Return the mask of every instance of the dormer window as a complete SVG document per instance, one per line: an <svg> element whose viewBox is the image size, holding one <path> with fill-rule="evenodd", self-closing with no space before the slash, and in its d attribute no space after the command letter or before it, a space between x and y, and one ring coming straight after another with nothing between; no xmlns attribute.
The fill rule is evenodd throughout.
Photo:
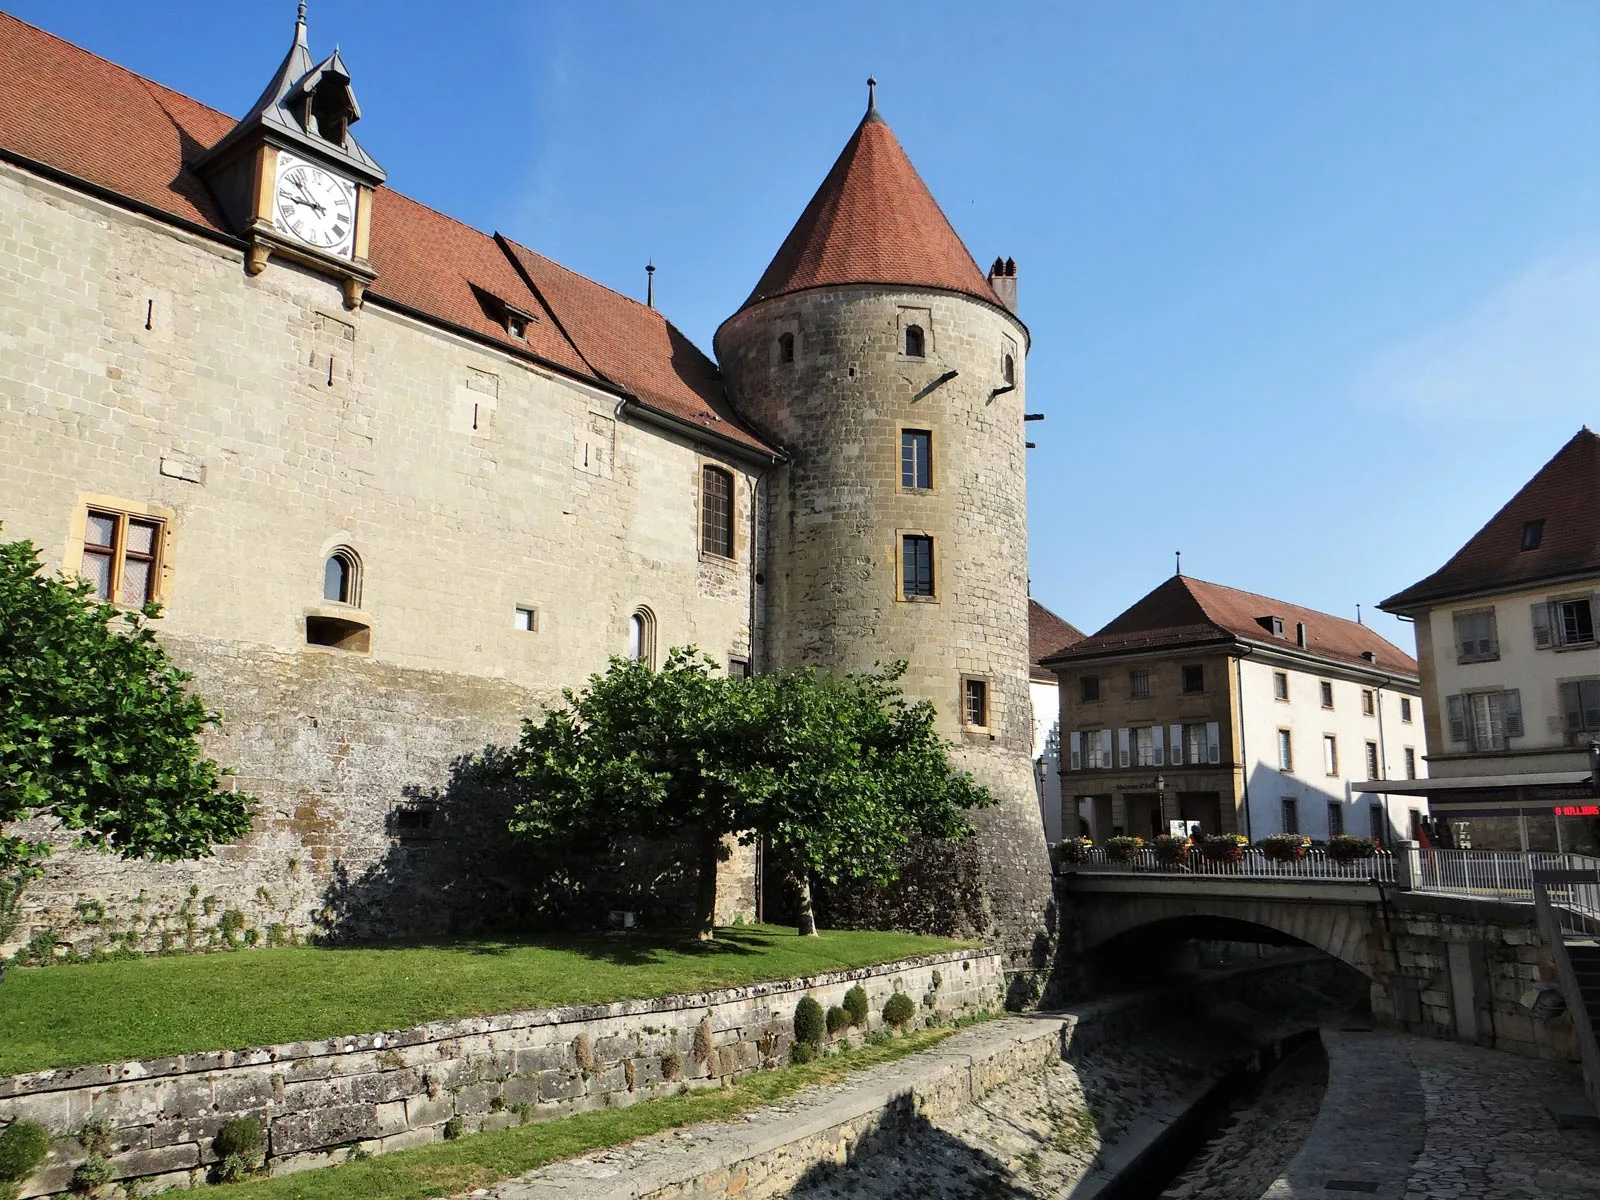
<svg viewBox="0 0 1600 1200"><path fill-rule="evenodd" d="M1257 623L1274 637L1283 638L1285 634L1285 623L1283 617L1272 615L1257 617Z"/></svg>
<svg viewBox="0 0 1600 1200"><path fill-rule="evenodd" d="M350 107L344 100L341 89L325 87L319 88L312 101L312 112L318 135L332 144L343 147L350 122Z"/></svg>
<svg viewBox="0 0 1600 1200"><path fill-rule="evenodd" d="M508 336L518 340L526 340L528 325L532 318L527 314L507 306L505 314L505 326Z"/></svg>
<svg viewBox="0 0 1600 1200"><path fill-rule="evenodd" d="M1521 550L1526 551L1539 548L1542 542L1542 535L1545 521L1542 517L1524 522L1521 544Z"/></svg>

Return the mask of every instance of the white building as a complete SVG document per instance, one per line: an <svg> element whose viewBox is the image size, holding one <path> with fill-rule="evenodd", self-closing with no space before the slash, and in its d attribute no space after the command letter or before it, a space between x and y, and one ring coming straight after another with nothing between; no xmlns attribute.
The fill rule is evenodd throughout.
<svg viewBox="0 0 1600 1200"><path fill-rule="evenodd" d="M1600 512L1600 437L1584 427L1438 571L1382 603L1384 609L1415 620L1422 684L1429 703L1427 738L1430 781L1414 790L1429 797L1435 814L1466 823L1474 848L1592 849L1600 844L1600 800L1591 794L1588 747L1600 734Z"/></svg>
<svg viewBox="0 0 1600 1200"><path fill-rule="evenodd" d="M1041 659L1081 641L1084 636L1081 631L1030 597L1029 605L1030 687L1034 725L1033 757L1041 814L1047 842L1054 843L1066 836L1077 836L1079 829L1076 819L1064 823L1060 773L1060 753L1059 692L1056 675L1041 665Z"/></svg>
<svg viewBox="0 0 1600 1200"><path fill-rule="evenodd" d="M1319 840L1342 833L1387 839L1408 834L1426 805L1405 795L1363 791L1370 781L1405 781L1424 774L1424 728L1417 663L1371 629L1355 621L1180 575L1166 581L1097 633L1042 660L1060 680L1063 792L1078 799L1097 841L1123 832L1148 838L1181 823L1198 824L1204 833L1241 833L1253 840L1280 832L1298 832Z"/></svg>

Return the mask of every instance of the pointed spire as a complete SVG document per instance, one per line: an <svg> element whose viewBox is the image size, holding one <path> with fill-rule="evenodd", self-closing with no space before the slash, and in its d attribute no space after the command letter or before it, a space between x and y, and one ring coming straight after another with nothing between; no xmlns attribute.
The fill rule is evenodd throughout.
<svg viewBox="0 0 1600 1200"><path fill-rule="evenodd" d="M295 44L302 46L307 45L307 35L306 31L307 19L307 6L305 0L300 0L298 5L295 36Z"/></svg>
<svg viewBox="0 0 1600 1200"><path fill-rule="evenodd" d="M869 79L869 109L741 309L769 298L810 288L856 284L910 285L960 292L993 304L1002 303L935 200L875 106L876 79Z"/></svg>

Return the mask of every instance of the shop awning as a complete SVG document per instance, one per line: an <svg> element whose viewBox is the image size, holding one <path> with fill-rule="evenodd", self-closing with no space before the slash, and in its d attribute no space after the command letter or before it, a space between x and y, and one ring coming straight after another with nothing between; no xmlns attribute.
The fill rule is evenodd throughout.
<svg viewBox="0 0 1600 1200"><path fill-rule="evenodd" d="M1353 785L1353 790L1360 793L1429 796L1450 792L1498 791L1539 788L1583 789L1582 794L1587 795L1591 776L1587 770L1509 775L1441 777L1421 779L1391 780L1371 780Z"/></svg>

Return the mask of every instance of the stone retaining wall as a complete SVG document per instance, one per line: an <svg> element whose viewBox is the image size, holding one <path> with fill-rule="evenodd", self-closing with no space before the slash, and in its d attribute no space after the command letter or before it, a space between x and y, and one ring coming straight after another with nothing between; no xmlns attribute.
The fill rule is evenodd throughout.
<svg viewBox="0 0 1600 1200"><path fill-rule="evenodd" d="M681 1088L716 1085L788 1057L797 1000L808 992L827 1008L859 982L869 994L874 1029L889 996L902 990L919 1002L918 1020L947 1019L998 1005L1004 989L1001 958L990 951L972 950L706 993L440 1021L398 1031L250 1049L46 1071L0 1079L0 1121L24 1118L44 1123L58 1138L43 1169L23 1186L23 1198L62 1191L85 1154L76 1137L90 1118L103 1118L115 1128L109 1158L117 1179L145 1178L147 1191L202 1182L215 1159L211 1141L230 1117L256 1117L266 1133L273 1175L341 1162L353 1151L379 1153L438 1141L447 1122L459 1118L465 1131L487 1130L660 1096Z"/></svg>

